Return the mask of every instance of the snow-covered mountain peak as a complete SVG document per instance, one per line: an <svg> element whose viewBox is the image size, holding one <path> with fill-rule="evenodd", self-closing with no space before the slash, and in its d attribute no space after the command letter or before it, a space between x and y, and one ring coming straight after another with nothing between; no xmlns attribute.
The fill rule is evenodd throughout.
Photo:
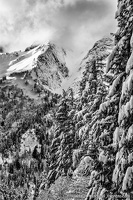
<svg viewBox="0 0 133 200"><path fill-rule="evenodd" d="M82 61L81 65L83 62L84 64L84 60L86 63L86 60L93 59L102 59L107 58L107 57L111 52L113 48L114 44L113 43L113 38L111 37L105 37L101 39L96 42L93 47L89 50L87 54Z"/></svg>
<svg viewBox="0 0 133 200"><path fill-rule="evenodd" d="M0 54L0 78L3 85L3 80L11 84L11 83L16 85L25 91L30 97L34 97L35 93L36 93L34 87L38 86L37 93L43 93L44 88L52 92L61 93L63 89L67 90L71 86L75 91L78 91L80 82L86 69L87 63L94 59L101 59L105 64L107 59L107 58L111 51L113 47L113 41L111 37L107 38L107 37L96 42L92 48L86 53L86 56L80 56L77 59L73 56L73 52L68 50L67 53L62 47L58 47L54 44L50 43L44 44L34 44L24 50L26 51L19 51L11 53L6 53ZM68 68L70 69L70 77L68 74L69 71Z"/></svg>
<svg viewBox="0 0 133 200"><path fill-rule="evenodd" d="M66 67L66 63L65 59L66 53L64 49L60 48L53 44L49 43L48 44L38 45L33 45L27 48L26 48L24 52L19 51L19 52L10 53L2 54L0 56L0 64L1 62L0 70L0 74L1 84L7 84L7 81L18 86L31 96L34 96L35 91L34 90L36 86L39 93L44 92L42 91L46 89L51 91L56 92L56 89L60 88L60 86L63 80L67 77L68 77L68 68Z"/></svg>

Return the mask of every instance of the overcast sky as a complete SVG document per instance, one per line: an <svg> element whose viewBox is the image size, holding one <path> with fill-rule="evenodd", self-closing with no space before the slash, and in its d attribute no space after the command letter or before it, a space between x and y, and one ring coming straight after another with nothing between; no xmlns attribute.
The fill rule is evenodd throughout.
<svg viewBox="0 0 133 200"><path fill-rule="evenodd" d="M4 47L6 51L12 51L16 50L23 49L35 42L44 43L48 41L52 41L62 46L62 47L71 49L78 52L81 52L85 50L89 50L92 46L96 40L100 39L104 36L109 35L110 32L116 32L116 21L114 17L117 6L117 0L0 0L0 45Z"/></svg>

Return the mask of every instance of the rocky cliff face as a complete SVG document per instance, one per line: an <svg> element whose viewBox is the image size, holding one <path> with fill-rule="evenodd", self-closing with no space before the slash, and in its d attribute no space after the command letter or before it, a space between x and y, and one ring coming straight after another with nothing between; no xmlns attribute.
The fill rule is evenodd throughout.
<svg viewBox="0 0 133 200"><path fill-rule="evenodd" d="M62 82L68 75L68 69L65 62L65 56L66 54L64 50L59 48L52 44L47 45L31 46L23 52L15 52L10 54L6 53L1 53L0 58L1 64L0 68L1 72L0 83L0 140L1 138L0 147L0 199L34 199L38 196L40 187L46 184L47 180L49 156L49 149L54 130L54 124L55 120L54 117L56 110L56 105L61 95L56 94L56 89L60 88Z"/></svg>
<svg viewBox="0 0 133 200"><path fill-rule="evenodd" d="M49 45L44 45L32 46L28 48L23 52L15 52L10 54L6 53L0 55L1 66L0 71L1 69L1 86L3 86L7 84L10 85L12 84L23 90L25 94L29 95L29 97L35 97L35 99L38 94L39 95L43 94L45 89L54 92L56 91L56 89L60 88L62 82L67 76L68 78L68 69L66 66L65 58L65 54L66 54L64 50L57 47L53 44L47 44Z"/></svg>

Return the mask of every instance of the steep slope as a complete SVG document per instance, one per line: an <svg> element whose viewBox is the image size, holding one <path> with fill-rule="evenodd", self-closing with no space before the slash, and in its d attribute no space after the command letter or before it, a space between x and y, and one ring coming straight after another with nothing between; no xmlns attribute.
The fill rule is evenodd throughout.
<svg viewBox="0 0 133 200"><path fill-rule="evenodd" d="M47 175L49 171L48 164L50 158L49 153L49 147L54 133L56 105L61 95L56 94L56 89L59 88L62 82L68 75L68 69L65 62L65 51L52 44L47 45L31 46L23 52L17 52L9 54L8 53L0 55L0 61L1 65L0 68L1 72L0 85L0 156L0 199L5 199L9 200L18 199L35 199L38 194L38 191L41 185L46 184L47 179Z"/></svg>
<svg viewBox="0 0 133 200"><path fill-rule="evenodd" d="M68 68L66 67L65 56L66 54L64 50L57 47L53 44L48 43L50 44L44 45L32 46L28 48L23 52L16 52L9 54L8 53L0 55L0 61L1 65L0 68L1 86L9 85L14 84L12 85L16 85L23 90L25 94L29 95L29 97L35 97L39 94L40 95L45 89L47 89L55 93L56 89L60 88L62 82L68 75Z"/></svg>
<svg viewBox="0 0 133 200"><path fill-rule="evenodd" d="M82 61L81 66L82 64L82 69L80 66L80 70L83 70L82 75L80 78L78 89L78 94L75 96L77 104L76 116L75 117L77 121L77 133L80 137L81 141L83 137L87 137L84 135L89 135L88 130L92 129L91 128L90 125L93 120L93 116L97 116L96 112L98 111L100 104L104 99L107 93L109 87L109 83L110 79L114 79L110 76L108 77L105 73L105 69L107 61L107 59L113 46L113 40L110 38L103 38L103 39L96 42L92 49L88 52L86 56ZM81 125L78 125L79 123L79 117L81 121L80 120Z"/></svg>
<svg viewBox="0 0 133 200"><path fill-rule="evenodd" d="M49 150L49 145L51 141L51 137L54 131L54 109L56 108L56 104L60 97L51 93L47 93L46 97L38 105L35 100L25 96L22 90L15 86L11 86L7 88L1 88L0 93L0 199L14 200L15 199L35 199L41 184L45 184L48 170Z"/></svg>
<svg viewBox="0 0 133 200"><path fill-rule="evenodd" d="M69 83L68 85L73 88L75 95L79 95L78 94L80 87L80 82L82 82L85 72L86 74L87 63L88 63L95 59L101 60L104 65L107 61L107 57L108 57L110 53L113 48L114 44L113 43L113 38L111 37L105 37L95 43L93 47L89 50L85 57L80 62L77 69L72 75L69 79ZM104 68L103 71L104 73Z"/></svg>
<svg viewBox="0 0 133 200"><path fill-rule="evenodd" d="M130 27L125 40L125 36L113 50L117 51L110 54L113 47L113 42L112 38L104 38L95 43L95 44L82 61L77 71L69 78L65 60L66 52L52 44L32 46L27 48L24 52L18 52L0 55L1 64L0 99L0 198L8 200L19 199L26 199L31 200L48 198L55 199L64 199L57 194L64 195L66 199L84 199L88 191L87 200L93 199L97 200L111 198L111 194L116 195L120 193L121 197L125 193L130 194L132 190L132 88L132 55L127 64L125 75L125 65L132 51L132 43L130 48L129 41L131 38ZM67 92L63 91L62 96L54 93L63 88L63 84L67 85ZM69 185L63 184L62 176L65 180L68 175L70 179ZM54 190L55 197L46 197ZM105 74L105 67L107 63L107 72L109 69L111 73ZM120 35L116 35L114 40L120 39ZM77 180L72 179L76 174ZM64 188L57 187L60 181L60 186ZM122 161L118 158L122 155ZM127 16L126 20L131 23ZM122 193L121 195L121 188L124 188ZM123 25L121 31L123 35ZM109 91L109 86L113 83ZM128 10L126 8L124 15ZM126 140L123 139L126 134Z"/></svg>
<svg viewBox="0 0 133 200"><path fill-rule="evenodd" d="M113 79L110 75L109 77L105 75L105 69L108 57L110 53L113 48L113 42L112 38L104 38L97 42L92 49L88 52L86 56L82 61L79 69L76 75L78 75L73 82L71 87L73 88L75 94L74 97L74 114L73 118L75 134L76 141L80 141L73 150L72 168L74 172L79 178L79 180L82 180L78 186L81 189L79 193L75 193L73 184L76 185L76 181L70 184L70 190L68 193L68 198L80 199L84 199L87 193L87 188L82 183L91 178L89 177L94 165L93 158L96 158L97 149L94 142L93 145L93 132L92 130L97 128L95 123L96 123L100 116L98 111L100 107L100 105L104 100L107 94L109 86L109 81ZM90 182L88 180L88 187L90 186Z"/></svg>
<svg viewBox="0 0 133 200"><path fill-rule="evenodd" d="M85 65L83 69L83 76L80 76L81 79L80 84L81 89L78 98L75 94L73 97L73 91L69 89L67 93L63 92L63 97L61 98L56 110L56 120L55 125L54 136L50 146L50 154L48 179L48 183L50 187L49 192L51 191L53 187L51 184L55 184L56 192L58 191L58 182L61 176L65 177L70 174L70 177L72 174L77 175L78 179L70 182L67 186L62 188L62 193L63 197L57 197L60 199L84 199L87 193L87 180L89 182L89 176L91 171L92 161L89 150L90 130L97 118L95 117L99 116L97 112L99 108L100 104L105 97L107 93L108 88L104 82L103 84L104 76L105 62L109 54L110 50L113 46L113 42L111 38L107 38L97 43L97 48L93 48L87 55L82 64ZM90 84L97 79L97 84ZM69 190L65 193L66 188ZM56 199L53 195L51 198ZM104 44L104 48L102 48L102 44ZM97 56L96 52L100 52ZM43 195L43 191L39 196ZM101 88L101 91L97 90ZM84 83L84 85L81 84Z"/></svg>
<svg viewBox="0 0 133 200"><path fill-rule="evenodd" d="M94 59L92 58L97 57L99 59L106 59L109 54L111 51L114 45L113 42L113 38L111 37L107 37L103 38L96 42L92 48L93 49L90 49L85 57L82 62L83 63L87 62L85 61L89 59Z"/></svg>
<svg viewBox="0 0 133 200"><path fill-rule="evenodd" d="M115 46L108 59L106 70L107 73L111 72L113 75L113 81L106 97L104 101L100 106L99 112L101 117L96 127L93 128L94 137L93 138L93 142L98 141L96 148L99 151L95 152L96 157L94 165L94 169L92 170L91 177L90 188L86 200L90 200L92 199L99 200L99 195L101 200L105 199L116 200L120 199L133 200L133 157L132 155L133 147L132 143L133 139L133 89L133 62L133 52L132 54L133 46L132 42L133 36L132 32L133 22L133 1L118 0L118 9L116 13L116 17L118 21L118 30L115 36Z"/></svg>

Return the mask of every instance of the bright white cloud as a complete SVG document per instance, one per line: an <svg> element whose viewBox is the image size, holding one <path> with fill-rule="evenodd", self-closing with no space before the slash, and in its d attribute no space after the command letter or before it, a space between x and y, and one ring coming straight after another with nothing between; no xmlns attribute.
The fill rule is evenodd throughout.
<svg viewBox="0 0 133 200"><path fill-rule="evenodd" d="M9 51L25 48L35 42L43 43L46 41L51 40L65 47L69 47L78 51L86 49L91 47L95 40L99 39L106 34L115 30L115 26L114 15L116 7L116 0L64 0L4 0L0 0L0 45L4 46Z"/></svg>

